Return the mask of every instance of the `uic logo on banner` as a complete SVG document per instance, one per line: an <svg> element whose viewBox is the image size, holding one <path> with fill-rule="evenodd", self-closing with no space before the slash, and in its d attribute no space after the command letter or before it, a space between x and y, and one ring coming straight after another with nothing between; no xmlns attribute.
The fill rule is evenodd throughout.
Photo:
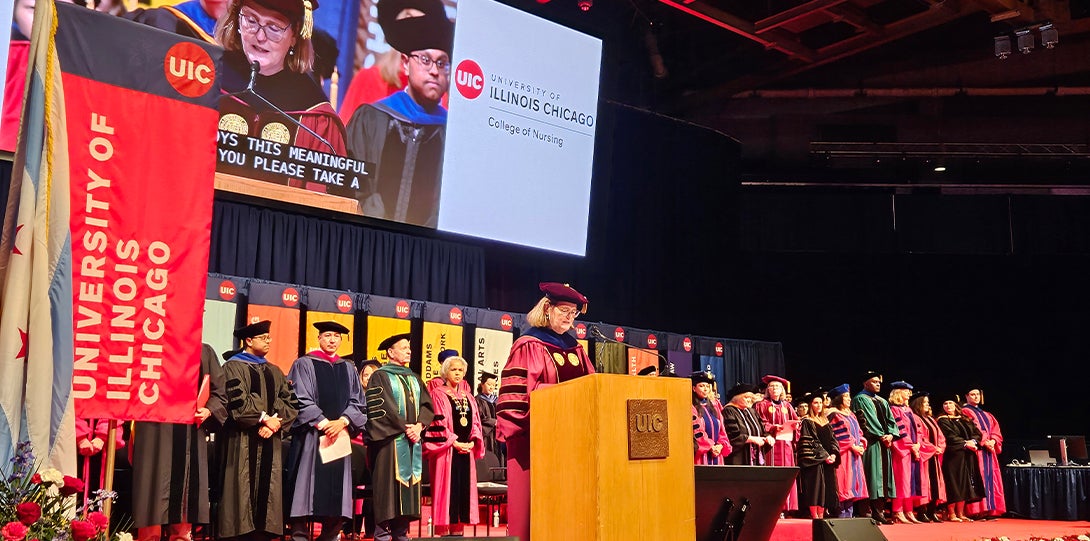
<svg viewBox="0 0 1090 541"><path fill-rule="evenodd" d="M336 303L337 309L343 313L349 312L353 309L353 304L352 300L350 296L346 294L341 294L337 299Z"/></svg>
<svg viewBox="0 0 1090 541"><path fill-rule="evenodd" d="M214 65L210 56L204 49L193 43L179 42L168 50L164 59L164 68L165 76L170 85L182 95L187 97L194 98L202 96L212 89L216 74Z"/></svg>

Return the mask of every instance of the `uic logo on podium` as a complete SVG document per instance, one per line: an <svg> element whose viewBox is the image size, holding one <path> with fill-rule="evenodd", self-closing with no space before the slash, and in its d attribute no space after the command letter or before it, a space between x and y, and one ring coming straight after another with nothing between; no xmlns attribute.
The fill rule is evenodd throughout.
<svg viewBox="0 0 1090 541"><path fill-rule="evenodd" d="M663 399L629 399L627 403L628 447L630 460L667 458L669 454L669 432L667 408L667 401Z"/></svg>

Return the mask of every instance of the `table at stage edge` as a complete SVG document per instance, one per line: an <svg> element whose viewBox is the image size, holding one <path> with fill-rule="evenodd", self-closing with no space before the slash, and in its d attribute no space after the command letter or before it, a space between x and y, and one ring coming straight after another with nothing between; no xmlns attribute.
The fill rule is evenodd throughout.
<svg viewBox="0 0 1090 541"><path fill-rule="evenodd" d="M1034 519L1059 520L1090 520L1090 467L1022 466L1003 466L1002 471L1007 511L1013 515Z"/></svg>

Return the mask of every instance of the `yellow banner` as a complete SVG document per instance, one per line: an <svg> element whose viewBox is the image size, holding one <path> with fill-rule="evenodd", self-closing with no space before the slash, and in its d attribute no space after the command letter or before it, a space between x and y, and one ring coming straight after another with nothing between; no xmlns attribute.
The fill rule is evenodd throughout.
<svg viewBox="0 0 1090 541"><path fill-rule="evenodd" d="M463 330L461 326L430 322L423 322L423 343L421 379L425 382L438 375L441 364L437 358L439 352L445 349L456 349L461 355Z"/></svg>
<svg viewBox="0 0 1090 541"><path fill-rule="evenodd" d="M378 349L379 344L388 337L398 334L409 333L411 329L411 320L374 316L367 316L367 358L378 361L384 364L387 362L386 352Z"/></svg>
<svg viewBox="0 0 1090 541"><path fill-rule="evenodd" d="M334 321L343 325L351 330L354 329L354 315L341 313L319 312L308 312L306 318L305 353L318 349L318 331L313 326L314 323L320 321ZM342 335L342 340L336 354L341 357L351 354L353 350L353 342L350 334L346 335Z"/></svg>

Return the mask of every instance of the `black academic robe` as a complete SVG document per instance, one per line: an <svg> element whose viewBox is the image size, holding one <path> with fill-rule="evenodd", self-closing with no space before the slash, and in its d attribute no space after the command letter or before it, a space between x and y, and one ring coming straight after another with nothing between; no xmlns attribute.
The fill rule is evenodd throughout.
<svg viewBox="0 0 1090 541"><path fill-rule="evenodd" d="M348 123L347 134L349 154L353 159L376 163L376 173L369 181L361 196L363 214L391 220L434 228L438 222L443 150L445 143L445 125L431 124L416 124L398 112L379 102L374 104L365 104L358 108Z"/></svg>
<svg viewBox="0 0 1090 541"><path fill-rule="evenodd" d="M367 405L367 420L365 431L372 470L374 493L374 519L378 524L397 518L418 519L421 513L421 478L414 474L403 475L399 467L422 471L424 462L422 455L422 441L410 443L404 429L410 424L420 423L426 428L434 420L434 408L429 393L420 378L403 367L387 365L372 373L366 393ZM398 460L399 450L403 460Z"/></svg>
<svg viewBox="0 0 1090 541"><path fill-rule="evenodd" d="M282 477L283 467L282 437L287 434L296 417L295 398L287 379L278 367L268 362L259 364L242 360L236 355L223 365L228 401L228 418L219 438L224 469L222 496L218 508L217 535L221 538L256 533L279 537L284 534ZM268 439L258 436L262 415L277 415L281 421L281 430Z"/></svg>
<svg viewBox="0 0 1090 541"><path fill-rule="evenodd" d="M760 437L764 436L762 425L752 408L740 408L728 403L722 410L724 428L731 445L732 451L725 459L725 463L729 465L757 465L760 446L746 442L748 437L753 436Z"/></svg>
<svg viewBox="0 0 1090 541"><path fill-rule="evenodd" d="M225 380L217 355L210 345L204 344L201 351L198 383L209 375L209 398L206 406L212 414L201 425L142 422L135 423L132 435L133 485L132 512L133 526L138 527L183 523L202 524L209 523L209 453L207 437L227 420Z"/></svg>
<svg viewBox="0 0 1090 541"><path fill-rule="evenodd" d="M985 496L984 484L975 450L964 447L967 440L976 440L979 444L981 436L979 429L967 418L963 416L952 417L945 415L937 419L938 426L945 436L947 445L943 455L942 467L948 503L967 502L971 503L982 500Z"/></svg>
<svg viewBox="0 0 1090 541"><path fill-rule="evenodd" d="M479 411L486 451L491 452L499 458L500 456L496 439L496 425L497 421L495 404L482 396L484 395L479 394L475 397L477 402Z"/></svg>

